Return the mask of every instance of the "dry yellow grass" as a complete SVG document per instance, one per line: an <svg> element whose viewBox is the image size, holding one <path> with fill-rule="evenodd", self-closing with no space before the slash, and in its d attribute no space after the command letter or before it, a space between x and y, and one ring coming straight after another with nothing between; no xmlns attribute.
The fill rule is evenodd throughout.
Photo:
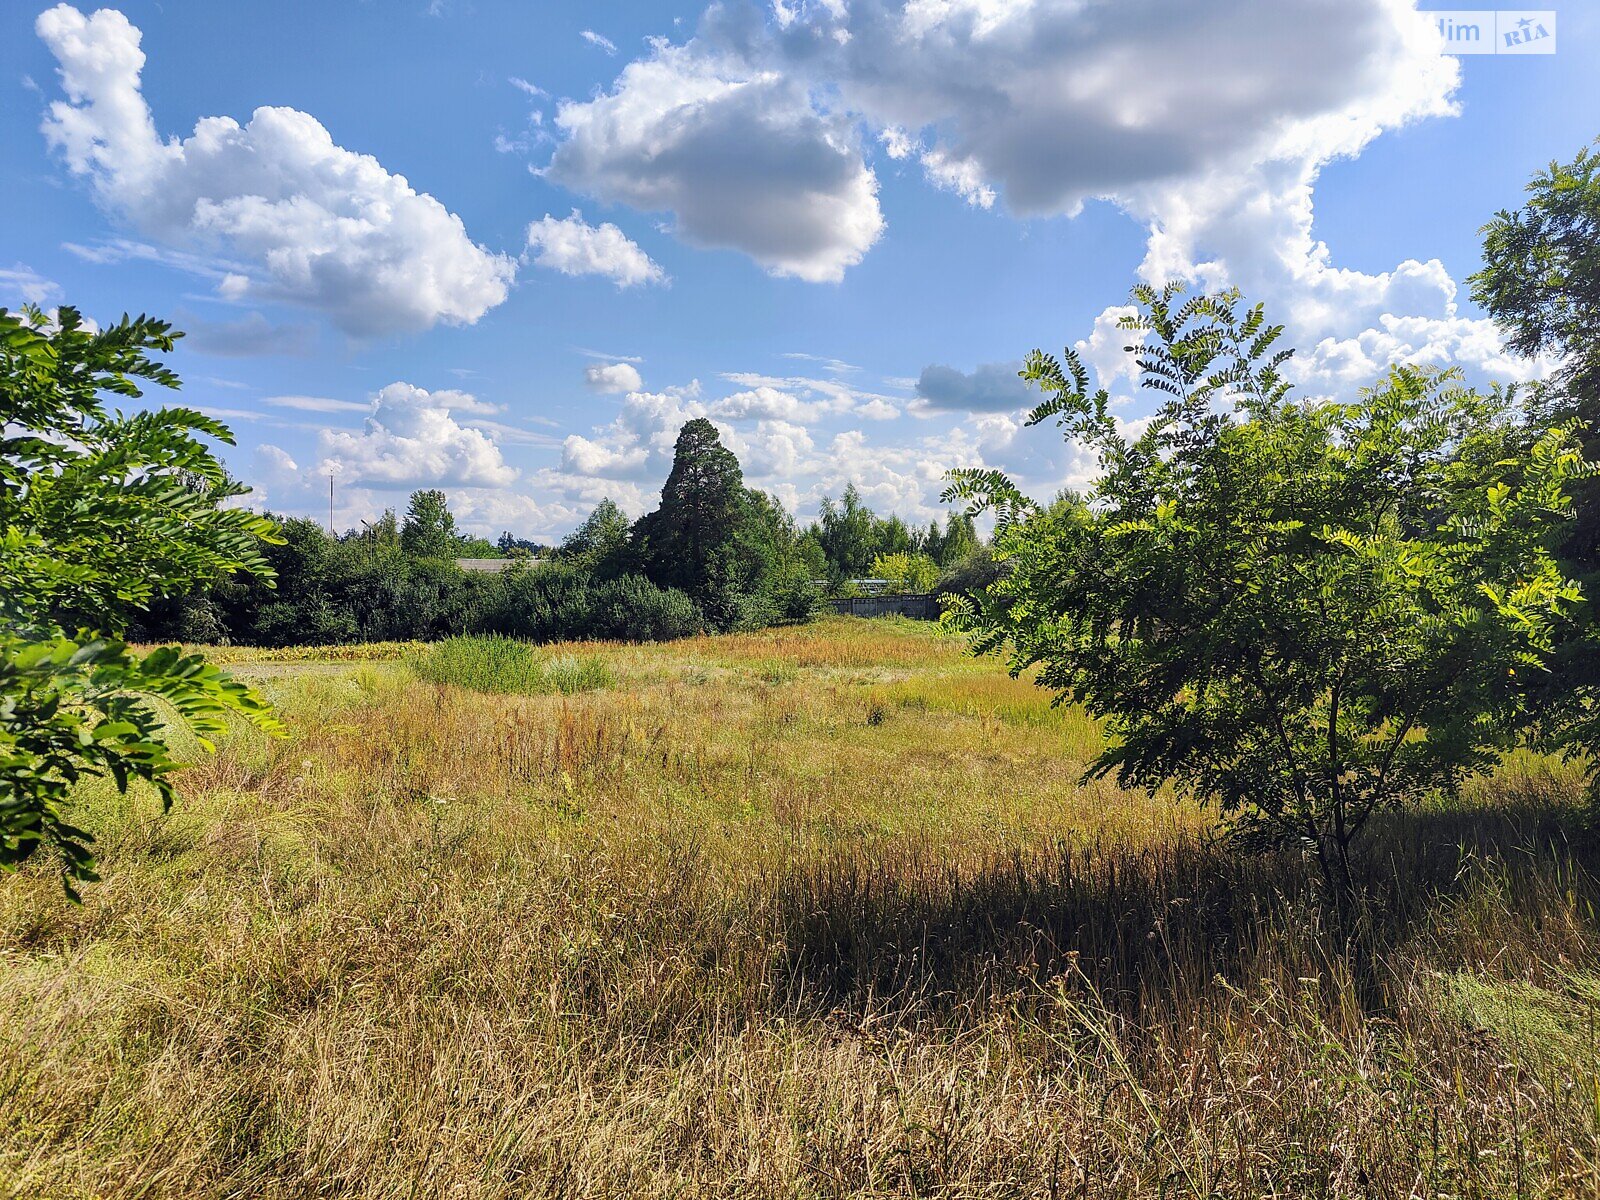
<svg viewBox="0 0 1600 1200"><path fill-rule="evenodd" d="M164 818L147 798L86 797L87 821L102 837L104 880L73 910L43 869L0 884L0 1195L63 1197L1548 1196L1595 1194L1600 1085L1592 1012L1599 991L1590 852L1563 840L1571 772L1525 755L1474 788L1466 810L1421 814L1384 830L1363 950L1350 954L1321 927L1298 862L1238 861L1206 845L1206 817L1192 807L1077 782L1100 737L1092 722L918 626L831 620L817 626L651 647L582 647L605 658L616 685L571 697L490 697L418 682L398 663L239 664L276 697L293 735L283 743L242 736L185 774L182 805Z"/></svg>

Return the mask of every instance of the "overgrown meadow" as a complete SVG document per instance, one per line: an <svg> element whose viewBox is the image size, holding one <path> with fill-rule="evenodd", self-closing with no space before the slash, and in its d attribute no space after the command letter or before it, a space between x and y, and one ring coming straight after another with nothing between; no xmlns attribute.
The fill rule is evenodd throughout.
<svg viewBox="0 0 1600 1200"><path fill-rule="evenodd" d="M1293 856L1242 857L1213 845L1214 823L1195 806L1079 781L1101 740L1094 722L923 624L832 619L814 625L648 646L408 645L222 654L275 702L290 736L277 741L244 729L180 776L181 804L164 816L152 796L91 790L79 817L99 837L101 882L68 907L48 863L32 864L0 894L0 1195L61 1197L685 1197L1570 1196L1600 1189L1600 985L1593 853L1576 816L1577 769L1519 753L1452 807L1390 819L1366 865L1367 915L1355 944L1328 932L1305 865Z"/></svg>

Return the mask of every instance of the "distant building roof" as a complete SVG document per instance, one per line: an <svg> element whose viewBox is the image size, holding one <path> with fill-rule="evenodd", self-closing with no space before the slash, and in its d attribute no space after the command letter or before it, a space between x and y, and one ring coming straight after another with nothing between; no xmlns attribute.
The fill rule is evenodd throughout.
<svg viewBox="0 0 1600 1200"><path fill-rule="evenodd" d="M529 558L459 558L454 561L458 567L465 571L471 572L497 574L509 569L514 563L534 561Z"/></svg>

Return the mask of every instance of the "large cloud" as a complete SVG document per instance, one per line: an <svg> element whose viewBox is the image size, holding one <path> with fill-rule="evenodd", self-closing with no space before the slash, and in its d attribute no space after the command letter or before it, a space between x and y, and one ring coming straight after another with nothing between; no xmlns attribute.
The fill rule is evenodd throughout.
<svg viewBox="0 0 1600 1200"><path fill-rule="evenodd" d="M117 10L101 10L88 17L64 3L41 14L35 29L57 59L66 100L52 103L41 128L73 174L89 179L98 203L147 237L186 251L225 254L246 266L223 277L219 289L225 297L282 300L326 312L338 327L357 336L424 330L438 323L472 323L506 298L515 267L511 258L490 253L470 240L459 217L374 160L336 145L327 130L310 115L288 108L260 107L244 127L229 117L204 117L188 139L161 139L141 91L141 33Z"/></svg>
<svg viewBox="0 0 1600 1200"><path fill-rule="evenodd" d="M971 374L943 365L930 365L923 370L916 384L916 391L926 408L978 412L1014 412L1037 403L1038 397L1019 376L1020 363L979 365Z"/></svg>
<svg viewBox="0 0 1600 1200"><path fill-rule="evenodd" d="M1128 196L1141 187L1200 175L1225 162L1314 157L1354 149L1381 129L1437 111L1456 74L1409 0L1243 0L1199 4L1184 0L852 0L851 4L809 3L777 10L776 52L789 67L836 87L843 105L888 132L891 152L919 153L933 180L983 203L981 188L993 187L1012 211L1029 215L1071 213L1088 197ZM710 21L710 32L758 51L763 41L729 16Z"/></svg>
<svg viewBox="0 0 1600 1200"><path fill-rule="evenodd" d="M610 93L585 102L562 102L554 121L564 136L546 172L550 179L579 191L641 210L673 213L675 231L692 245L740 249L773 273L814 281L836 281L871 248L883 229L875 176L862 160L852 122L814 108L805 89L778 70L763 69L697 41L687 46L658 45L651 57L627 65Z"/></svg>
<svg viewBox="0 0 1600 1200"><path fill-rule="evenodd" d="M517 479L519 472L505 461L494 435L458 421L457 414L484 414L499 411L460 391L430 391L399 381L383 388L372 403L371 414L361 431L325 430L321 436L319 474L336 473L352 485L371 488L409 489L434 486L507 487Z"/></svg>
<svg viewBox="0 0 1600 1200"><path fill-rule="evenodd" d="M713 5L695 37L677 47L659 41L650 56L626 66L608 95L561 105L556 123L564 136L548 171L560 183L641 209L671 211L687 241L739 248L773 270L810 279L835 279L870 248L882 228L873 179L852 127L864 122L894 159L917 158L930 181L986 208L998 201L1021 215L1071 214L1090 197L1111 198L1154 226L1183 219L1161 202L1185 194L1191 208L1216 210L1234 198L1185 189L1204 178L1246 178L1262 163L1314 165L1354 152L1383 130L1445 111L1458 74L1408 0L1241 0L1199 5L1186 0L802 0L776 3L766 21L748 4Z"/></svg>
<svg viewBox="0 0 1600 1200"><path fill-rule="evenodd" d="M985 207L998 201L1022 215L1072 214L1087 198L1108 198L1147 226L1151 234L1140 274L1153 284L1180 278L1211 289L1231 285L1268 304L1302 350L1294 369L1310 389L1339 392L1369 382L1392 360L1455 365L1498 378L1527 378L1549 368L1507 356L1491 323L1461 315L1454 281L1440 262L1407 260L1384 272L1341 269L1313 232L1314 189L1325 164L1360 152L1374 137L1417 120L1452 113L1460 63L1438 52L1437 39L1412 0L1238 0L1224 5L1148 0L1119 4L1016 0L857 0L777 9L778 34L764 41L725 17L708 28L828 83L843 105L866 116L893 157L920 159L929 180ZM1108 383L1126 371L1114 345L1096 355L1099 328L1086 348L1109 369ZM938 393L955 394L954 378L925 379Z"/></svg>

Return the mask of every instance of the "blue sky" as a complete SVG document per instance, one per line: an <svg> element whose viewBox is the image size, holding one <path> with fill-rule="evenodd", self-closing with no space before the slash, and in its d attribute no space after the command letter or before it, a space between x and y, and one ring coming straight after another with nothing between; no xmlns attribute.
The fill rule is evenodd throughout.
<svg viewBox="0 0 1600 1200"><path fill-rule="evenodd" d="M605 494L641 512L663 480L678 423L709 414L744 460L749 477L805 516L853 479L879 508L927 519L947 468L981 463L1009 468L1039 493L1084 480L1093 464L1046 432L1021 429L1014 365L1031 347L1079 343L1135 421L1150 406L1134 394L1111 322L1137 278L1238 284L1291 325L1306 390L1335 393L1365 384L1391 359L1457 363L1474 379L1535 377L1549 365L1511 361L1465 295L1484 219L1517 199L1530 172L1600 134L1600 10L1561 8L1555 56L1441 58L1406 0L1104 0L781 0L773 5L537 4L475 0L249 5L167 0L98 11L11 2L0 13L0 185L7 199L0 302L72 303L102 321L128 309L167 315L192 332L175 359L188 401L229 418L240 440L229 461L275 512L324 514L327 470L338 473L341 527L398 504L413 487L444 486L470 529L549 538L570 528Z"/></svg>

